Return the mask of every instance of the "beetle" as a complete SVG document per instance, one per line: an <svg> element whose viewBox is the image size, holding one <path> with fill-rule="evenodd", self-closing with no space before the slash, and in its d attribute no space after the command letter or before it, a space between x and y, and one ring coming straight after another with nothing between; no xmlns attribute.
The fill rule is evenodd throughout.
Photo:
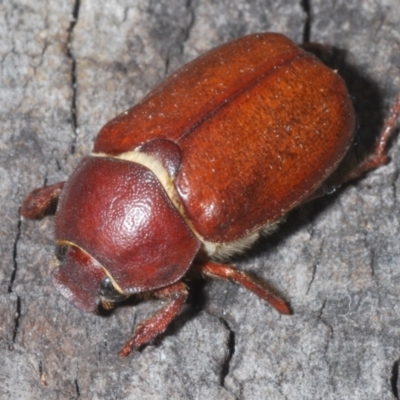
<svg viewBox="0 0 400 400"><path fill-rule="evenodd" d="M56 243L66 249L65 258L52 274L53 283L60 292L82 310L94 313L99 304L110 310L115 303L135 294L148 293L170 302L139 326L119 354L125 356L162 333L184 305L188 292L184 280L189 270L199 271L206 277L227 279L245 287L269 303L281 314L291 314L289 305L247 274L221 262L247 249L263 234L272 233L288 212L296 206L323 194L326 185L334 187L334 183L327 181L351 145L356 127L352 103L343 80L315 57L281 34L263 33L246 36L213 49L184 66L149 93L142 101L106 124L96 138L92 154L84 157L68 181L34 190L22 203L21 212L25 218L40 218L58 201L55 222ZM387 162L386 146L400 112L400 96L386 122L373 153L342 181L352 179Z"/></svg>

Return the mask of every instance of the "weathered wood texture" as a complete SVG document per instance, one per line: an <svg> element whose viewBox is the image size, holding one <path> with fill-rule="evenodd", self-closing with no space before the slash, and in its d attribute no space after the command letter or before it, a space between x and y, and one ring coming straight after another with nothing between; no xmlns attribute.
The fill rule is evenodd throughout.
<svg viewBox="0 0 400 400"><path fill-rule="evenodd" d="M7 0L0 2L0 327L0 398L11 399L397 399L400 352L400 249L399 194L400 145L397 137L391 147L392 163L327 197L292 212L277 234L260 242L247 256L236 260L236 264L270 282L293 304L294 316L283 317L244 290L224 282L212 282L198 289L183 313L157 342L123 360L115 354L131 333L133 325L160 307L154 300L121 307L109 316L86 315L64 300L51 285L48 272L55 264L51 216L37 222L20 219L18 209L23 197L35 187L67 178L82 155L89 152L96 133L107 120L137 102L149 89L182 64L221 42L255 31L279 31L301 43L305 34L312 41L333 45L337 67L348 83L359 117L359 144L370 143L400 85L396 66L400 65L400 4L397 0L313 1L239 1L177 0L139 1L117 0L102 2L93 0L45 1ZM306 11L309 5L311 17L308 30Z"/></svg>

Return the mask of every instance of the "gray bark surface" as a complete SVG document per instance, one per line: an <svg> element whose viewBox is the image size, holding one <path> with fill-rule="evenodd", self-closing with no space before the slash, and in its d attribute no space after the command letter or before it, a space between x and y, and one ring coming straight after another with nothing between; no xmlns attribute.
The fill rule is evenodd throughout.
<svg viewBox="0 0 400 400"><path fill-rule="evenodd" d="M185 309L164 334L152 344L122 360L116 353L130 336L135 325L161 307L158 301L133 302L106 316L85 314L66 301L51 285L50 272L55 265L52 216L33 222L19 217L20 202L34 188L66 179L82 156L90 152L94 138L104 123L136 102L167 75L186 62L218 44L246 34L263 31L280 31L299 43L306 39L333 46L339 72L346 80L357 111L359 123L358 146L369 146L377 136L390 104L399 90L400 42L400 3L396 0L313 1L261 0L244 1L174 0L144 1L113 0L105 2L90 0L47 1L5 0L0 3L0 399L394 399L399 398L400 324L400 246L399 195L400 145L397 137L391 142L391 163L328 196L293 211L276 234L260 241L248 254L234 260L234 264L270 283L292 304L293 316L281 316L244 289L220 280L197 286Z"/></svg>

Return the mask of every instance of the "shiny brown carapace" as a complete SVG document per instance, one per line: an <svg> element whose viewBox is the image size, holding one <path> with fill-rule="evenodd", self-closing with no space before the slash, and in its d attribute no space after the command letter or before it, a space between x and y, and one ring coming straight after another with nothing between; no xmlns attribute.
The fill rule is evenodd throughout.
<svg viewBox="0 0 400 400"><path fill-rule="evenodd" d="M320 195L321 186L336 168L351 145L355 123L354 111L345 84L339 75L283 35L265 33L247 36L221 46L199 57L173 74L151 92L138 104L107 123L96 138L92 154L84 158L68 181L33 191L22 204L21 214L28 218L42 217L59 198L56 215L55 232L57 243L66 248L65 259L53 273L53 281L58 290L78 307L86 311L94 311L100 303L106 308L131 295L147 292L169 301L160 311L140 325L119 354L125 356L163 332L185 303L188 293L184 280L189 270L197 270L207 277L231 280L253 292L283 314L291 314L288 304L267 290L265 286L232 266L218 263L250 247L261 234L272 232L285 214L298 204ZM400 96L387 120L374 153L342 181L352 179L385 163L387 143L400 113Z"/></svg>

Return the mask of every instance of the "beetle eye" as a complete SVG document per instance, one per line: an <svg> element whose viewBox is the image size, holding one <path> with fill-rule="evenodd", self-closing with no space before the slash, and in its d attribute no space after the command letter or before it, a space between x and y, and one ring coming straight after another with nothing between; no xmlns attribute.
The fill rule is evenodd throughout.
<svg viewBox="0 0 400 400"><path fill-rule="evenodd" d="M68 249L69 246L67 245L62 245L58 244L56 245L55 254L57 259L61 262L63 262L66 256Z"/></svg>
<svg viewBox="0 0 400 400"><path fill-rule="evenodd" d="M101 298L103 304L103 300L105 303L112 302L116 302L124 300L126 297L125 295L117 291L114 287L112 283L110 278L106 277L101 283L99 289L99 294Z"/></svg>

